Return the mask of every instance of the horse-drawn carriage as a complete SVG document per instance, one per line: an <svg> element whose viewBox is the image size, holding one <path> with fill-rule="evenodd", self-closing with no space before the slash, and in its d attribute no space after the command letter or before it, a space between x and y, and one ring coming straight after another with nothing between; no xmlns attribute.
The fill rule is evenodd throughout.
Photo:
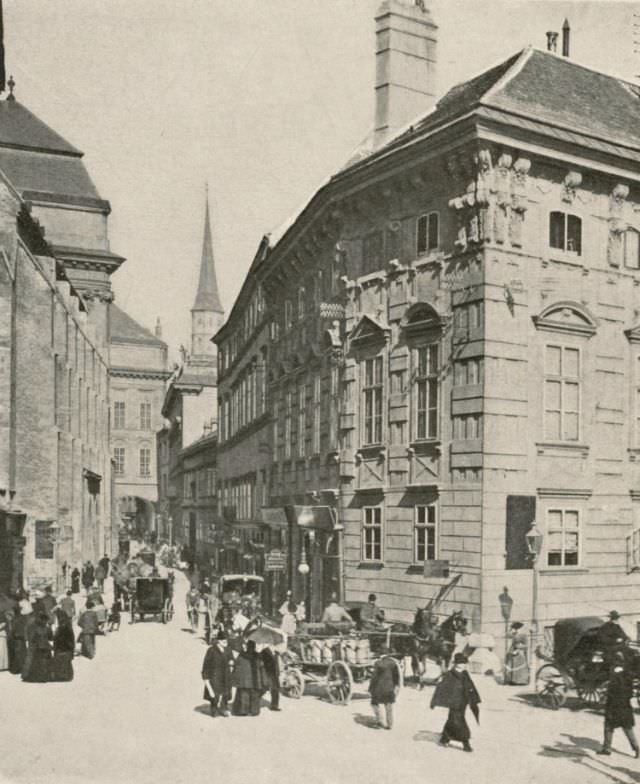
<svg viewBox="0 0 640 784"><path fill-rule="evenodd" d="M591 707L602 707L606 694L610 665L599 639L599 631L603 624L601 618L588 616L558 620L553 628L553 651L551 656L538 647L535 654L546 662L537 670L535 680L536 694L541 706L557 709L565 703L569 691L574 688L581 701ZM620 648L634 677L634 689L637 699L640 692L640 650L632 643L627 643Z"/></svg>
<svg viewBox="0 0 640 784"><path fill-rule="evenodd" d="M134 623L137 619L144 620L145 616L151 615L166 623L172 619L174 612L172 596L172 586L169 578L155 577L137 577L135 581L135 590L129 592L129 622Z"/></svg>

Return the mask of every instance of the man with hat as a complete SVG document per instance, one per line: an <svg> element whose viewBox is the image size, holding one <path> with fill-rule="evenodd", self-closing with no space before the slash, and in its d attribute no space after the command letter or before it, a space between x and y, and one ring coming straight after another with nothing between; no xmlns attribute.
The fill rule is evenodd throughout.
<svg viewBox="0 0 640 784"><path fill-rule="evenodd" d="M372 631L380 629L381 624L384 622L384 611L377 606L377 598L375 594L371 593L368 597L368 603L361 609L360 616L360 621L362 629Z"/></svg>
<svg viewBox="0 0 640 784"><path fill-rule="evenodd" d="M598 644L602 647L605 660L610 666L612 664L615 652L621 650L629 639L628 635L624 631L618 623L620 616L616 610L612 610L609 614L609 620L604 623L598 630L597 639Z"/></svg>
<svg viewBox="0 0 640 784"><path fill-rule="evenodd" d="M231 694L231 668L233 656L228 646L227 636L225 632L220 630L206 652L202 667L202 677L205 683L204 696L210 703L211 716L220 715L224 717L229 716L228 704Z"/></svg>
<svg viewBox="0 0 640 784"><path fill-rule="evenodd" d="M323 623L332 625L341 623L343 622L353 624L353 620L351 617L342 606L338 604L338 597L336 593L332 593L330 602L325 609L321 621Z"/></svg>
<svg viewBox="0 0 640 784"><path fill-rule="evenodd" d="M439 706L448 708L449 712L447 720L443 728L439 744L446 747L451 740L462 742L464 751L471 752L470 739L470 731L465 718L466 707L470 707L477 721L479 721L479 704L481 700L477 690L467 670L468 659L463 653L455 653L454 658L454 665L452 669L445 672L436 686L430 705L432 709Z"/></svg>

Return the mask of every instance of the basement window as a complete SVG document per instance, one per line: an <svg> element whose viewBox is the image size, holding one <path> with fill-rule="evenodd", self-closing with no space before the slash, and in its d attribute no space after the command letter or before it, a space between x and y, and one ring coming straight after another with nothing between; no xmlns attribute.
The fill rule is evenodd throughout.
<svg viewBox="0 0 640 784"><path fill-rule="evenodd" d="M549 244L551 248L566 251L581 256L582 243L581 238L581 219L574 215L558 211L552 211L550 214L549 227Z"/></svg>

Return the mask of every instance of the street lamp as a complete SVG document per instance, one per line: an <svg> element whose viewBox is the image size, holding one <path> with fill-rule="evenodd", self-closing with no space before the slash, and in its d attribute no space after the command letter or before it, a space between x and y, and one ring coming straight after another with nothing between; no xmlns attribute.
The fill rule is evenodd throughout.
<svg viewBox="0 0 640 784"><path fill-rule="evenodd" d="M513 604L513 599L509 594L508 587L504 585L503 591L498 597L501 609L501 613L505 623L505 663L507 657L509 641L508 642L509 623L511 616Z"/></svg>
<svg viewBox="0 0 640 784"><path fill-rule="evenodd" d="M539 557L542 550L543 540L543 533L538 529L534 520L526 536L527 548L532 560L533 571L532 604L531 637L533 646L538 634L538 569Z"/></svg>
<svg viewBox="0 0 640 784"><path fill-rule="evenodd" d="M307 559L305 541L303 533L301 557L298 567L298 571L302 578L303 596L303 602L305 606L305 613L308 620L310 618L309 609L307 606L307 581L310 568Z"/></svg>
<svg viewBox="0 0 640 784"><path fill-rule="evenodd" d="M50 523L48 533L49 539L53 546L54 573L53 586L54 591L57 593L59 585L58 576L58 547L60 539L61 527L55 520Z"/></svg>

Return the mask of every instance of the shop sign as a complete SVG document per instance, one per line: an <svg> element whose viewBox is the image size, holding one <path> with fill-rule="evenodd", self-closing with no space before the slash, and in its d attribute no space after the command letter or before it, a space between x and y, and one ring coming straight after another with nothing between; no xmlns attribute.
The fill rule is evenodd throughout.
<svg viewBox="0 0 640 784"><path fill-rule="evenodd" d="M267 553L266 552L264 565L265 571L284 571L286 564L286 556L284 552L280 550L272 550Z"/></svg>

